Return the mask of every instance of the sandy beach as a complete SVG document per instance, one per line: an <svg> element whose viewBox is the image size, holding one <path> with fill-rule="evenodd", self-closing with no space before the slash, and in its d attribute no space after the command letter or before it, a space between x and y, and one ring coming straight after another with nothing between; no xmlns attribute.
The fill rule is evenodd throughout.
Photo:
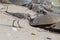
<svg viewBox="0 0 60 40"><path fill-rule="evenodd" d="M49 31L41 28L36 28L36 27L33 27L29 25L29 21L25 19L19 19L19 18L9 15L5 11L7 11L4 9L3 10L0 10L1 12L0 12L0 40L60 40L60 33L57 32L58 33L50 32ZM16 20L16 21L19 20L19 23L22 28L14 27L12 25L13 20ZM15 22L15 26L17 26L17 23ZM4 7L1 7L4 8ZM18 9L15 9L18 10ZM17 11L14 11L17 12ZM3 5L2 5L3 6ZM1 8L0 8L1 9ZM13 9L14 10L14 9Z"/></svg>

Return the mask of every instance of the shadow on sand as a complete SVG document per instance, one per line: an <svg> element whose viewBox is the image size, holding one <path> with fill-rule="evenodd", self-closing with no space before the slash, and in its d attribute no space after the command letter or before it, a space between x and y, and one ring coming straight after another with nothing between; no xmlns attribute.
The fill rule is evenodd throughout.
<svg viewBox="0 0 60 40"><path fill-rule="evenodd" d="M46 26L32 26L34 27L41 28L47 30L48 30L53 33L57 33L60 34L60 29L50 28L46 28Z"/></svg>
<svg viewBox="0 0 60 40"><path fill-rule="evenodd" d="M12 25L0 24L0 26L12 27L13 27ZM15 27L17 26L13 26Z"/></svg>
<svg viewBox="0 0 60 40"><path fill-rule="evenodd" d="M32 27L41 28L47 30L49 30L51 32L60 34L60 29L48 28L45 27L47 26L34 26ZM1 26L12 27L12 25L10 25L0 24Z"/></svg>

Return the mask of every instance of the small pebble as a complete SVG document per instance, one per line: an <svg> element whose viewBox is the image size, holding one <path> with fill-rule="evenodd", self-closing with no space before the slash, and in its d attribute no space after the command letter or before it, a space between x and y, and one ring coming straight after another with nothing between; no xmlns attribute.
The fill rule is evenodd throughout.
<svg viewBox="0 0 60 40"><path fill-rule="evenodd" d="M48 40L53 40L49 37L47 37Z"/></svg>
<svg viewBox="0 0 60 40"><path fill-rule="evenodd" d="M37 35L35 33L31 33L31 35Z"/></svg>

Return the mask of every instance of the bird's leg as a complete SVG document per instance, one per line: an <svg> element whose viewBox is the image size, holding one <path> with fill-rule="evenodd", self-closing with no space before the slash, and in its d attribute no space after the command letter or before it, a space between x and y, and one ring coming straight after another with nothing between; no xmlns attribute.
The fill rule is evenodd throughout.
<svg viewBox="0 0 60 40"><path fill-rule="evenodd" d="M13 20L12 26L15 27L17 26L14 26L14 24L16 20Z"/></svg>
<svg viewBox="0 0 60 40"><path fill-rule="evenodd" d="M19 19L17 22L19 28L22 28L19 23Z"/></svg>

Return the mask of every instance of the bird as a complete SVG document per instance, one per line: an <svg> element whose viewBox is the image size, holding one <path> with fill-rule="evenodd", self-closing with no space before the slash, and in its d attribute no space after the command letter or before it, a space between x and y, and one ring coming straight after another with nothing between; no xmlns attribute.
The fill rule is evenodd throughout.
<svg viewBox="0 0 60 40"><path fill-rule="evenodd" d="M46 27L48 26L48 28L53 28L57 25L56 24L60 22L60 15L58 14L53 13L55 12L46 12L42 10L41 10L43 15L42 15L35 17L32 21L31 20L29 24L32 26L37 26L35 27L39 26Z"/></svg>

